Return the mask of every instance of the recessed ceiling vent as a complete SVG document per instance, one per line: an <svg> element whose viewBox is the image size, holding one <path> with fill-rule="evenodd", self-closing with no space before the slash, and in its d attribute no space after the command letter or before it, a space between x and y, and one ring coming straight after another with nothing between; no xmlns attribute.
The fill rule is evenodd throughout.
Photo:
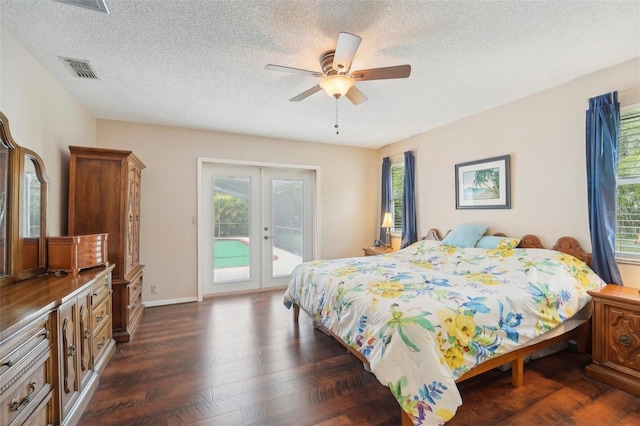
<svg viewBox="0 0 640 426"><path fill-rule="evenodd" d="M58 2L67 4L69 5L81 7L92 10L109 14L109 11L105 3L105 0L53 0Z"/></svg>
<svg viewBox="0 0 640 426"><path fill-rule="evenodd" d="M80 78L87 79L100 80L88 61L69 58L59 57L60 60L64 63L66 67L74 76Z"/></svg>

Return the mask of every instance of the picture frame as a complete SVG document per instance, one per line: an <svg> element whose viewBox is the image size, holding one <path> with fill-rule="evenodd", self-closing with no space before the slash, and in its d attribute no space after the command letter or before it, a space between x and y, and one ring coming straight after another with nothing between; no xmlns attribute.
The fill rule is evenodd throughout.
<svg viewBox="0 0 640 426"><path fill-rule="evenodd" d="M455 187L456 209L510 209L510 155L499 156L455 165Z"/></svg>

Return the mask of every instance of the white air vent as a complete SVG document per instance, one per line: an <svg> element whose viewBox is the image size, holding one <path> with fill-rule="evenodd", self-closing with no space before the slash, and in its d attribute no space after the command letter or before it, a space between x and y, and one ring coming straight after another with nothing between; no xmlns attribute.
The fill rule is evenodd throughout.
<svg viewBox="0 0 640 426"><path fill-rule="evenodd" d="M110 13L105 3L105 0L53 0L58 2L80 7L96 11L106 13Z"/></svg>
<svg viewBox="0 0 640 426"><path fill-rule="evenodd" d="M70 72L75 76L79 78L99 80L95 72L88 61L68 58L62 57L58 57L65 65Z"/></svg>

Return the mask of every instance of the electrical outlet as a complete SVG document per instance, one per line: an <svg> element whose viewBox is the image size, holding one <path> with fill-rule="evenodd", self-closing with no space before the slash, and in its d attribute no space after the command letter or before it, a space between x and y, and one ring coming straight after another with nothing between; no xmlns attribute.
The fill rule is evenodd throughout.
<svg viewBox="0 0 640 426"><path fill-rule="evenodd" d="M152 285L151 288L151 294L158 294L158 289L156 285Z"/></svg>

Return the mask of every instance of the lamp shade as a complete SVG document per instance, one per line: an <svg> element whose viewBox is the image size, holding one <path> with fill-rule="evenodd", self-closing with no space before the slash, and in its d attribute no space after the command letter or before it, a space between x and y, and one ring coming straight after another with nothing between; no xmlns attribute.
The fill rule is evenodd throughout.
<svg viewBox="0 0 640 426"><path fill-rule="evenodd" d="M386 228L392 228L393 226L393 220L391 212L387 212L384 214L383 221L381 227Z"/></svg>
<svg viewBox="0 0 640 426"><path fill-rule="evenodd" d="M353 79L348 76L340 74L336 74L325 77L321 80L319 84L322 89L330 96L335 98L339 98L345 95L354 84Z"/></svg>

